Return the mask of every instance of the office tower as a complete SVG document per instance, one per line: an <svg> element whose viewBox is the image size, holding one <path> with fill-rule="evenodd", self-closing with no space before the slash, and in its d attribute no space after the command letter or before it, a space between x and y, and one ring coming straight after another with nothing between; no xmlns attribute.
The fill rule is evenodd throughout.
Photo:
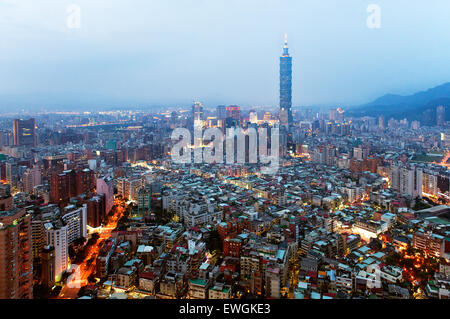
<svg viewBox="0 0 450 319"><path fill-rule="evenodd" d="M202 103L200 102L194 102L194 104L192 106L192 113L194 126L202 126L202 125L204 118L204 108Z"/></svg>
<svg viewBox="0 0 450 319"><path fill-rule="evenodd" d="M0 299L32 299L33 273L32 260L31 217L24 208L20 209L16 208L10 210L0 211Z"/></svg>
<svg viewBox="0 0 450 319"><path fill-rule="evenodd" d="M230 105L232 106L228 106L226 109L227 118L232 118L233 120L240 121L241 118L241 114L240 107L235 105Z"/></svg>
<svg viewBox="0 0 450 319"><path fill-rule="evenodd" d="M445 107L443 106L438 106L436 109L436 122L437 126L440 126L445 124Z"/></svg>
<svg viewBox="0 0 450 319"><path fill-rule="evenodd" d="M37 145L36 132L35 124L35 120L36 119L32 118L28 120L16 119L13 120L13 140L15 146L25 146L34 147Z"/></svg>
<svg viewBox="0 0 450 319"><path fill-rule="evenodd" d="M224 120L227 116L226 106L224 105L220 105L216 107L216 115L218 120Z"/></svg>
<svg viewBox="0 0 450 319"><path fill-rule="evenodd" d="M55 250L53 246L47 246L44 246L40 254L41 268L41 283L45 286L49 288L53 287L55 283Z"/></svg>
<svg viewBox="0 0 450 319"><path fill-rule="evenodd" d="M280 59L280 124L283 125L290 131L292 124L293 126L292 109L292 58L289 54L287 42L287 35L285 35L285 40L284 44L283 53Z"/></svg>

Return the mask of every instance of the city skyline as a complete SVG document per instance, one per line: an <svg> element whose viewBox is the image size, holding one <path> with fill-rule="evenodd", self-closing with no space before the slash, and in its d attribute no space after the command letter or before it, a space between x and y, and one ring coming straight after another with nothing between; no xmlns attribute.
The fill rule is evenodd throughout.
<svg viewBox="0 0 450 319"><path fill-rule="evenodd" d="M342 300L347 312L366 299L398 300L403 303L410 299L450 300L450 71L446 67L450 49L445 43L450 2L434 1L440 6L403 1L329 0L316 1L272 0L178 0L174 1L100 0L0 0L0 175L0 299L83 300L112 300L100 308L103 318L115 300L138 300L152 311L160 307L165 314L208 316L288 315L286 298L301 303L292 313L303 313L305 304L320 310L311 300ZM134 311L136 305L119 304L122 310Z"/></svg>

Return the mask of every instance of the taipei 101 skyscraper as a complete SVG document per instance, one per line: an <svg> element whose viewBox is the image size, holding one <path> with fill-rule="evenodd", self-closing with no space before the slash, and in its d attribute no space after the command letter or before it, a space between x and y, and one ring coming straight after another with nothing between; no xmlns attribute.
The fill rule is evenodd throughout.
<svg viewBox="0 0 450 319"><path fill-rule="evenodd" d="M287 34L285 34L285 38L283 50L283 53L280 58L280 125L285 127L289 133L290 132L293 124L292 109L292 58L289 54L287 42Z"/></svg>

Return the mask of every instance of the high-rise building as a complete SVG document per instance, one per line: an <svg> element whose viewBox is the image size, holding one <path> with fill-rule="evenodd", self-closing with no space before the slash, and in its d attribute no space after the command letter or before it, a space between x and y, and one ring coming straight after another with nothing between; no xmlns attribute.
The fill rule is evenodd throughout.
<svg viewBox="0 0 450 319"><path fill-rule="evenodd" d="M422 196L423 182L423 170L417 167L412 167L392 165L391 169L391 188L397 191L402 194L406 194L414 198L418 197L421 198Z"/></svg>
<svg viewBox="0 0 450 319"><path fill-rule="evenodd" d="M136 177L132 177L130 178L119 178L116 185L118 192L118 194L122 196L123 199L136 201L138 197L138 193L139 189L143 186L143 180L140 178Z"/></svg>
<svg viewBox="0 0 450 319"><path fill-rule="evenodd" d="M32 118L27 120L17 119L13 119L13 140L15 146L26 146L35 147L37 144L36 133L35 120L36 119Z"/></svg>
<svg viewBox="0 0 450 319"><path fill-rule="evenodd" d="M202 126L202 125L204 118L204 108L202 103L200 102L194 102L194 103L192 106L192 114L193 118L194 126Z"/></svg>
<svg viewBox="0 0 450 319"><path fill-rule="evenodd" d="M227 119L228 118L232 118L233 120L240 121L241 117L241 111L239 106L235 105L231 105L226 108Z"/></svg>
<svg viewBox="0 0 450 319"><path fill-rule="evenodd" d="M45 286L50 288L54 286L55 282L55 250L53 246L44 246L40 254L41 264L41 283Z"/></svg>
<svg viewBox="0 0 450 319"><path fill-rule="evenodd" d="M450 178L448 173L444 173L446 174L439 174L437 178L437 185L438 191L442 193L443 194L449 194L450 192Z"/></svg>
<svg viewBox="0 0 450 319"><path fill-rule="evenodd" d="M86 169L81 170L77 170L75 173L76 183L76 195L85 194L89 193L90 192L95 188L95 184L96 182L94 172L91 170L86 168Z"/></svg>
<svg viewBox="0 0 450 319"><path fill-rule="evenodd" d="M436 196L438 192L437 182L438 180L438 174L432 171L424 171L423 174L423 193Z"/></svg>
<svg viewBox="0 0 450 319"><path fill-rule="evenodd" d="M218 120L223 120L227 117L227 113L226 106L224 105L218 105L216 109L216 115Z"/></svg>
<svg viewBox="0 0 450 319"><path fill-rule="evenodd" d="M74 173L71 169L60 174L52 174L50 181L50 201L54 203L68 202L69 198L76 196L76 183Z"/></svg>
<svg viewBox="0 0 450 319"><path fill-rule="evenodd" d="M111 210L113 205L114 197L114 184L113 180L110 175L105 175L107 176L99 176L97 179L96 184L96 188L97 194L104 194L105 196L106 214L108 214Z"/></svg>
<svg viewBox="0 0 450 319"><path fill-rule="evenodd" d="M141 188L138 192L138 210L139 214L144 215L150 212L151 208L151 201L152 195L151 186L149 185L145 185L147 186Z"/></svg>
<svg viewBox="0 0 450 319"><path fill-rule="evenodd" d="M292 58L289 54L287 42L287 35L285 35L285 40L284 44L283 53L280 59L280 124L285 126L289 131L293 124L292 111Z"/></svg>
<svg viewBox="0 0 450 319"><path fill-rule="evenodd" d="M66 207L62 210L61 219L67 227L67 244L69 245L73 243L76 239L83 238L87 238L87 204L82 204L84 205L80 207L76 207L75 205L70 205Z"/></svg>
<svg viewBox="0 0 450 319"><path fill-rule="evenodd" d="M36 168L29 169L24 173L23 178L23 188L24 192L31 194L34 190L34 187L42 184L42 180L41 171L39 168L35 167Z"/></svg>
<svg viewBox="0 0 450 319"><path fill-rule="evenodd" d="M105 206L106 206L105 194L99 194L97 195L92 197L87 203L87 224L91 227L96 228L100 226L106 215L106 210Z"/></svg>
<svg viewBox="0 0 450 319"><path fill-rule="evenodd" d="M31 216L23 209L14 208L0 212L0 299L32 299L33 279L32 254L31 223Z"/></svg>
<svg viewBox="0 0 450 319"><path fill-rule="evenodd" d="M7 162L6 165L6 179L7 183L11 185L11 187L16 187L17 185L19 173L19 169L17 163L13 162Z"/></svg>
<svg viewBox="0 0 450 319"><path fill-rule="evenodd" d="M85 169L81 170L66 170L59 174L52 174L50 181L50 201L53 203L57 203L63 205L67 204L71 197L77 196L81 194L86 194L92 192L95 188L95 182L96 182L94 174L90 169Z"/></svg>
<svg viewBox="0 0 450 319"><path fill-rule="evenodd" d="M68 245L68 229L67 225L64 225L60 219L58 221L46 223L44 224L46 236L46 245L54 247L55 268L55 280L58 281L60 280L63 273L67 270L69 262Z"/></svg>

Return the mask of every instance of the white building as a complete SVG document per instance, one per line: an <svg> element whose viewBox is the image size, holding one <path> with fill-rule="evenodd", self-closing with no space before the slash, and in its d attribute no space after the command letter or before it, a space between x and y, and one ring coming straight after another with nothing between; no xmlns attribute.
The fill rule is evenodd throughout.
<svg viewBox="0 0 450 319"><path fill-rule="evenodd" d="M87 238L87 205L85 204L82 206L77 208L75 205L70 205L64 208L61 219L66 223L67 227L67 239L69 245L73 243L76 239L83 238Z"/></svg>
<svg viewBox="0 0 450 319"><path fill-rule="evenodd" d="M423 174L422 169L414 166L403 166L393 165L391 168L391 188L403 194L406 194L414 198L418 197L422 198L423 178Z"/></svg>
<svg viewBox="0 0 450 319"><path fill-rule="evenodd" d="M46 234L46 245L52 245L55 249L54 253L55 257L55 277L56 281L60 281L62 273L67 270L68 266L69 259L68 252L68 239L67 237L68 229L67 225L63 226L60 222L53 223L45 223L44 226Z"/></svg>

